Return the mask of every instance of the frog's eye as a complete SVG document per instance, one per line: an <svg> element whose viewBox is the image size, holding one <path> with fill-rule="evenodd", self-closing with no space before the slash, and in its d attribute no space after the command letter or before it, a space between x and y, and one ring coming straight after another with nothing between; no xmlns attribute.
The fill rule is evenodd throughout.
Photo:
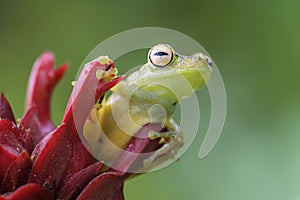
<svg viewBox="0 0 300 200"><path fill-rule="evenodd" d="M158 67L164 67L168 65L173 62L174 56L174 51L172 47L166 44L158 44L150 49L148 56L149 62L155 66Z"/></svg>

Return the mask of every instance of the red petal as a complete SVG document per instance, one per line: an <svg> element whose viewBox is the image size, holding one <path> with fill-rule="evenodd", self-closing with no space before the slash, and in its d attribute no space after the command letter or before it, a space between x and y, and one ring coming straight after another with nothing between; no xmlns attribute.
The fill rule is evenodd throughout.
<svg viewBox="0 0 300 200"><path fill-rule="evenodd" d="M54 64L55 60L54 55L50 52L45 52L38 58L34 64L30 77L28 86L26 102L26 110L36 106L41 123L46 122L46 123L50 121L50 101L51 95L55 86L67 70L68 66L67 64L61 65L58 69L54 69Z"/></svg>
<svg viewBox="0 0 300 200"><path fill-rule="evenodd" d="M6 199L11 200L42 200L40 199L47 200L51 200L55 199L54 194L53 192L43 187L38 184L32 183L28 184L27 184L17 189L16 191L9 195L5 197Z"/></svg>
<svg viewBox="0 0 300 200"><path fill-rule="evenodd" d="M2 145L0 145L0 186L2 185L3 179L5 176L7 170L11 164L13 162L14 162L17 157L17 156L14 150L10 148L6 147Z"/></svg>
<svg viewBox="0 0 300 200"><path fill-rule="evenodd" d="M158 122L157 124L149 124L142 127L131 141L125 151L123 151L111 168L111 171L120 171L122 175L129 171L132 172L138 172L139 169L143 168L143 161L146 157L144 156L150 156L146 154L144 155L140 153L146 152L150 152L155 150L160 146L158 142L158 140L149 140L148 135L149 131L153 131L158 132L161 130L161 126Z"/></svg>
<svg viewBox="0 0 300 200"><path fill-rule="evenodd" d="M69 163L71 159L73 148L72 142L69 134L68 133L68 127L64 124L57 129L53 132L49 134L41 140L35 149L32 155L34 159L34 163L33 168L30 174L29 182L33 182L41 184L46 186L51 189L53 189L61 187L61 182L67 171Z"/></svg>
<svg viewBox="0 0 300 200"><path fill-rule="evenodd" d="M109 89L119 82L122 78L122 76L109 82L99 81L96 77L97 70L102 70L109 69L109 65L104 65L95 60L87 64L83 70L74 88L61 126L45 137L41 140L35 149L33 154L34 160L33 168L29 178L29 182L33 182L41 184L58 191L73 175L94 162L92 155L87 151L79 137L82 132L83 125L90 111L95 103L95 97L99 98Z"/></svg>
<svg viewBox="0 0 300 200"><path fill-rule="evenodd" d="M23 150L24 149L23 145L24 143L25 131L21 129L18 128L12 121L8 120L0 120L0 144L12 148L15 152L16 154L20 154Z"/></svg>
<svg viewBox="0 0 300 200"><path fill-rule="evenodd" d="M3 119L7 119L15 123L16 124L15 118L12 111L11 107L8 101L4 95L5 94L1 93L0 98L0 120Z"/></svg>
<svg viewBox="0 0 300 200"><path fill-rule="evenodd" d="M4 120L0 120L0 186L1 186L3 182L3 178L4 178L8 168L24 150L24 147L23 147L25 131L21 129L18 128L15 123L9 120L5 119Z"/></svg>
<svg viewBox="0 0 300 200"><path fill-rule="evenodd" d="M110 88L114 86L124 78L123 76L118 77L108 82L104 82L104 80L98 80L96 76L97 71L100 70L104 71L110 69L114 67L113 63L109 64L103 64L99 63L97 59L86 64L81 73L75 85L70 98L68 102L67 108L64 117L63 122L73 123L78 130L79 134L81 132L84 124L88 115L93 107L96 101L107 92ZM74 119L75 121L76 124L74 124Z"/></svg>
<svg viewBox="0 0 300 200"><path fill-rule="evenodd" d="M78 200L96 199L99 200L124 200L123 192L123 188L124 178L125 177L119 176L115 173L111 172L107 172L107 173L102 174L96 178L91 182L89 184L82 192L77 199Z"/></svg>
<svg viewBox="0 0 300 200"><path fill-rule="evenodd" d="M20 127L28 131L25 137L25 148L31 153L33 150L38 141L45 135L53 131L53 129L52 125L50 126L42 127L44 126L40 124L38 114L37 116L37 111L36 107L32 107L31 109L27 110L20 124Z"/></svg>
<svg viewBox="0 0 300 200"><path fill-rule="evenodd" d="M5 176L3 180L3 183L1 187L1 191L2 193L9 192L14 190L18 187L26 183L28 178L29 172L31 168L32 164L30 157L27 151L23 151L23 153L18 157L15 160L9 167L6 172Z"/></svg>
<svg viewBox="0 0 300 200"><path fill-rule="evenodd" d="M76 198L80 193L85 186L93 179L98 175L99 175L102 165L102 163L100 162L98 162L82 170L77 173L70 179L68 181L63 187L59 193L59 199L76 199Z"/></svg>
<svg viewBox="0 0 300 200"><path fill-rule="evenodd" d="M54 88L65 72L68 67L69 66L65 64L55 70L54 67L54 55L50 52L46 52L40 56L34 64L29 81L27 92L26 107L26 111L21 121L21 125L25 127L30 129L30 133L32 142L32 145L27 145L28 147L36 145L40 139L52 131L55 127L52 122L50 118L50 99ZM27 149L31 152L32 149Z"/></svg>
<svg viewBox="0 0 300 200"><path fill-rule="evenodd" d="M141 157L140 153L144 152L153 151L159 147L158 140L149 140L148 135L149 131L157 131L157 132L161 130L161 124L148 124L141 129L136 135L136 137L132 139L130 143L124 152L119 156L117 160L112 167L111 172L107 172L100 175L88 184L86 188L82 192L78 198L78 200L90 199L109 200L124 200L123 189L124 181L132 174L126 173L129 170L137 170L143 167L143 161L146 157Z"/></svg>

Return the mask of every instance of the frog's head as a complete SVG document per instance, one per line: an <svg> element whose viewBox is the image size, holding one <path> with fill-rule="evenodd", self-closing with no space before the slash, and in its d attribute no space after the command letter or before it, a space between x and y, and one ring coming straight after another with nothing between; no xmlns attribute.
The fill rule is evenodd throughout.
<svg viewBox="0 0 300 200"><path fill-rule="evenodd" d="M137 73L133 74L129 77L130 80L138 85L151 84L155 85L160 84L170 89L177 94L177 97L189 96L192 91L197 90L204 86L209 81L212 70L212 63L208 56L201 53L197 53L191 56L180 55L180 54L175 52L175 51L170 45L166 44L158 44L153 47L149 50L148 57L148 61Z"/></svg>

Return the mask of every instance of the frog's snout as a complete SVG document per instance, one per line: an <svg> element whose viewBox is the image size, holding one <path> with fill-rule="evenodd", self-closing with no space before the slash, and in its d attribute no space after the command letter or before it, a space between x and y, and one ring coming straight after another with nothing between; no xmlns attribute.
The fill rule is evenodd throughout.
<svg viewBox="0 0 300 200"><path fill-rule="evenodd" d="M201 60L205 60L207 62L209 70L210 70L211 73L213 69L212 66L213 65L211 59L209 58L210 57L202 53L195 53L197 54L192 55L197 57Z"/></svg>

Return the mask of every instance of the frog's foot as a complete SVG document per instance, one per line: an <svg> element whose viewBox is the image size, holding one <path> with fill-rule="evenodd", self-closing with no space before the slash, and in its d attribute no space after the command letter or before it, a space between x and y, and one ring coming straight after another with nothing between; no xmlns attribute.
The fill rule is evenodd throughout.
<svg viewBox="0 0 300 200"><path fill-rule="evenodd" d="M144 167L149 168L153 168L156 164L156 160L160 161L158 162L160 163L170 158L175 159L177 153L184 143L183 136L183 135L180 129L179 132L174 132L170 131L166 132L158 132L160 133L154 132L149 132L149 138L152 139L161 138L160 143L164 143L164 144L161 148L157 150L148 158L143 161Z"/></svg>
<svg viewBox="0 0 300 200"><path fill-rule="evenodd" d="M167 132L158 132L150 131L148 134L148 138L152 140L159 138L160 138L159 144L162 144L166 142L166 139L170 139L175 138L176 134L176 132L169 131Z"/></svg>

